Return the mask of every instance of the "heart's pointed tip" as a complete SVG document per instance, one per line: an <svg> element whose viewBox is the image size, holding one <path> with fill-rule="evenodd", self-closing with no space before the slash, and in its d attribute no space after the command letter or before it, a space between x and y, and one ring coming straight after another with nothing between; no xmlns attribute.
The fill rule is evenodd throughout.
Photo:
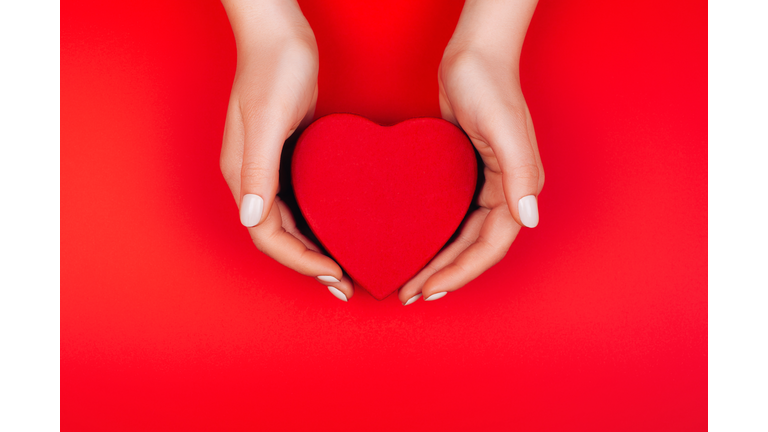
<svg viewBox="0 0 768 432"><path fill-rule="evenodd" d="M370 290L363 288L366 291L375 299L378 301L382 301L393 294L397 292L397 289L396 289L392 291Z"/></svg>
<svg viewBox="0 0 768 432"><path fill-rule="evenodd" d="M392 289L384 289L374 284L370 284L362 285L357 279L353 278L352 280L355 291L361 290L366 292L372 297L378 301L382 301L391 295L399 290L399 287Z"/></svg>

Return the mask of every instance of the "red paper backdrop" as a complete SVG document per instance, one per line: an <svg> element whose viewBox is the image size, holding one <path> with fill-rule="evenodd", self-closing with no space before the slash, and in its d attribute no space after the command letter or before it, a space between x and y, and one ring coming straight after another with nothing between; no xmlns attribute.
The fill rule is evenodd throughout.
<svg viewBox="0 0 768 432"><path fill-rule="evenodd" d="M542 1L533 19L523 52L521 78L536 128L548 180L540 200L541 222L537 229L523 231L503 261L461 290L435 302L401 306L394 296L380 302L359 290L348 304L338 301L319 283L286 269L257 251L239 222L236 207L217 167L226 107L236 62L233 37L222 6L217 1L64 1L61 10L61 415L63 430L704 430L707 414L707 2ZM436 75L439 59L460 13L461 1L371 2L317 0L300 3L317 36L321 59L318 113L353 112L387 124L414 116L439 116Z"/></svg>

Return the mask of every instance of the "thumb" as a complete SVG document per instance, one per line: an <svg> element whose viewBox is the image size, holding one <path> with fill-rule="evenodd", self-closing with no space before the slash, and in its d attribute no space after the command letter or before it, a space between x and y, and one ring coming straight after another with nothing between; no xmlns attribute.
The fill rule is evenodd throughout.
<svg viewBox="0 0 768 432"><path fill-rule="evenodd" d="M292 128L277 120L262 119L256 121L246 122L244 134L244 147L241 171L240 194L240 215L241 223L247 227L252 227L260 224L269 214L279 187L279 171L281 154L284 142L292 132Z"/></svg>
<svg viewBox="0 0 768 432"><path fill-rule="evenodd" d="M498 160L502 175L502 183L505 197L511 214L518 224L530 228L537 227L539 220L537 197L541 189L543 177L543 171L535 146L532 125L528 120L528 115L524 111L519 114L508 113L501 116L500 120L493 129L489 141Z"/></svg>

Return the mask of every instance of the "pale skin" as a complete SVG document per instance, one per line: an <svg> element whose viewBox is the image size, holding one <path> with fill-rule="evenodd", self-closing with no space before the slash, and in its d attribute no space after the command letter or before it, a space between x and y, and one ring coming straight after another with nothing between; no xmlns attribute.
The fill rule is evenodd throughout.
<svg viewBox="0 0 768 432"><path fill-rule="evenodd" d="M501 260L523 226L521 198L538 196L544 184L544 175L530 114L520 87L519 74L520 51L537 0L467 0L454 33L446 48L437 74L441 116L465 130L483 160L485 179L477 203L479 207L465 221L456 240L447 246L419 273L399 290L398 297L404 305L421 294L428 300L437 299L464 286ZM342 300L351 298L354 291L352 282L333 259L321 253L319 248L297 229L289 209L278 197L280 156L284 142L294 131L312 121L317 97L318 52L314 34L295 0L222 0L233 28L238 52L237 70L228 109L220 162L222 172L243 214L243 197L252 193L263 199L263 211L247 228L257 248L280 263L329 287ZM530 227L529 217L523 216Z"/></svg>

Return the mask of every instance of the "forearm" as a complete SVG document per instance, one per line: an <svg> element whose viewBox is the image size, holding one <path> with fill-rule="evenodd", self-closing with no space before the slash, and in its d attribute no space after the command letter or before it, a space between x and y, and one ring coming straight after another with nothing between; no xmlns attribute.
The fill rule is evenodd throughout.
<svg viewBox="0 0 768 432"><path fill-rule="evenodd" d="M491 56L497 61L507 64L507 66L517 68L524 39L538 0L466 0L457 26L446 51L446 55L450 55L452 51L475 50Z"/></svg>

